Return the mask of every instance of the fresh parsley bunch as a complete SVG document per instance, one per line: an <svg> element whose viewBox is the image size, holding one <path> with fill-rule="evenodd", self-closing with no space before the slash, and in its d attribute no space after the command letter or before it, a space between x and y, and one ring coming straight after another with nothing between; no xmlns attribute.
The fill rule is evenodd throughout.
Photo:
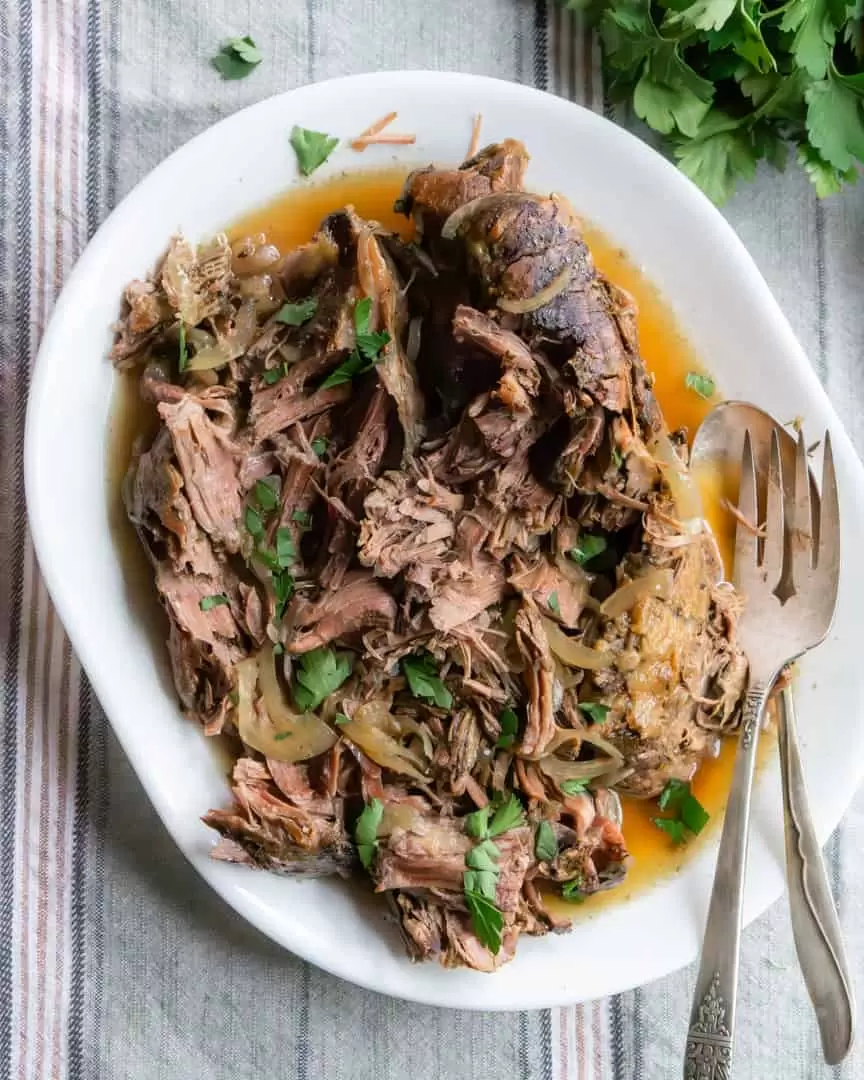
<svg viewBox="0 0 864 1080"><path fill-rule="evenodd" d="M864 161L864 33L860 0L659 0L564 0L567 7L587 10L600 31L607 85L614 100L632 99L635 114L667 139L680 168L719 205L731 195L739 178L751 179L761 159L783 169L791 144L820 196L831 194L858 177L856 162Z"/></svg>

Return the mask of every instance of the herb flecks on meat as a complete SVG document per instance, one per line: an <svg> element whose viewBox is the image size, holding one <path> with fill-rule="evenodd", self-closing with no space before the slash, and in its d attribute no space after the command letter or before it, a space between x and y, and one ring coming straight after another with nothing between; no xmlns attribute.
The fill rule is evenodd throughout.
<svg viewBox="0 0 864 1080"><path fill-rule="evenodd" d="M223 236L197 249L176 237L152 280L130 284L112 355L119 366L139 371L141 394L156 407L160 426L135 453L125 488L126 507L150 560L169 623L168 646L179 700L207 732L237 736L233 805L204 817L222 836L213 857L284 873L358 875L390 898L411 956L490 972L513 956L519 936L567 928L543 900L548 890L575 904L621 882L628 866L619 793L661 799L656 824L676 841L700 830L706 820L687 783L724 733L736 727L747 665L734 640L739 598L721 579L715 545L703 526L680 438L668 434L639 352L633 300L597 272L573 212L564 199L522 191L527 153L510 139L482 150L458 169L423 169L409 177L399 205L418 225L418 244L410 245L346 208L328 216L311 242L286 255L260 237L230 243ZM333 150L329 136L294 132L300 166L311 171ZM714 392L706 375L692 374L687 383L696 394Z"/></svg>

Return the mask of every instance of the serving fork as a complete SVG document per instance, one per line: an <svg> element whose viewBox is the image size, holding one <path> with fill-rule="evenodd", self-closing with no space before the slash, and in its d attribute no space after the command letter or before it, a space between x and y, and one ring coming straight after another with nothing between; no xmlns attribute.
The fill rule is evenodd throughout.
<svg viewBox="0 0 864 1080"><path fill-rule="evenodd" d="M747 603L738 627L739 641L749 660L749 680L744 700L739 742L718 857L688 1035L684 1069L685 1080L727 1080L731 1069L744 884L752 789L762 717L770 691L782 668L825 639L833 619L839 582L839 511L830 435L825 438L821 501L812 500L806 446L800 435L794 457L793 476L784 481L780 431L772 427L764 499L760 499L750 430L745 433L740 478L733 581Z"/></svg>

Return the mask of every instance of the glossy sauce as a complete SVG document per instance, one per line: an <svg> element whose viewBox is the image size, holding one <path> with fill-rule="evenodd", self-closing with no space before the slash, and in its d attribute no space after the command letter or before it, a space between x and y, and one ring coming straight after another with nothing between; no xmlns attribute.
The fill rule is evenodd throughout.
<svg viewBox="0 0 864 1080"><path fill-rule="evenodd" d="M719 397L706 401L684 384L687 372L706 370L676 326L672 312L652 284L621 250L590 225L584 231L597 267L611 280L631 294L637 303L641 352L648 370L655 377L655 390L670 431L685 427L691 436ZM297 188L271 204L249 214L227 230L231 239L262 233L284 253L310 239L324 216L350 203L361 217L372 219L410 239L413 225L391 208L405 181L405 169L344 175L324 184ZM693 780L693 792L711 816L711 823L698 838L678 848L650 820L659 814L655 801L624 799L624 832L633 863L624 884L579 906L556 900L554 907L573 917L590 912L607 903L626 899L665 876L680 869L689 854L712 832L722 814L731 777L735 748L735 740L725 739L718 758L704 763ZM149 571L121 506L120 483L128 464L134 439L150 421L137 402L134 378L119 376L110 439L109 471L112 518L124 562L138 591L151 598L153 594ZM734 481L712 474L698 476L706 516L715 533L728 570L734 535L734 521L721 505L721 494L734 500L737 493ZM760 761L768 753L770 740L762 738Z"/></svg>

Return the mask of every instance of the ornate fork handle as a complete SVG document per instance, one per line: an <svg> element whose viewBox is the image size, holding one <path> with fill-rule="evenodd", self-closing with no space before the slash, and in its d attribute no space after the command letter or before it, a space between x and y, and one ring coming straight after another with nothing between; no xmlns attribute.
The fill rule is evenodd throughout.
<svg viewBox="0 0 864 1080"><path fill-rule="evenodd" d="M788 689L783 693L779 731L780 754L784 804L787 874L793 934L801 968L817 1017L826 1063L834 1064L841 1062L851 1048L854 1032L854 1003L847 961L837 914L827 879L821 852L810 817L796 731L792 694Z"/></svg>
<svg viewBox="0 0 864 1080"><path fill-rule="evenodd" d="M761 720L771 682L752 678L743 706L742 726L725 816L688 1033L684 1070L685 1080L729 1080L731 1069L744 883L751 808L751 799Z"/></svg>

